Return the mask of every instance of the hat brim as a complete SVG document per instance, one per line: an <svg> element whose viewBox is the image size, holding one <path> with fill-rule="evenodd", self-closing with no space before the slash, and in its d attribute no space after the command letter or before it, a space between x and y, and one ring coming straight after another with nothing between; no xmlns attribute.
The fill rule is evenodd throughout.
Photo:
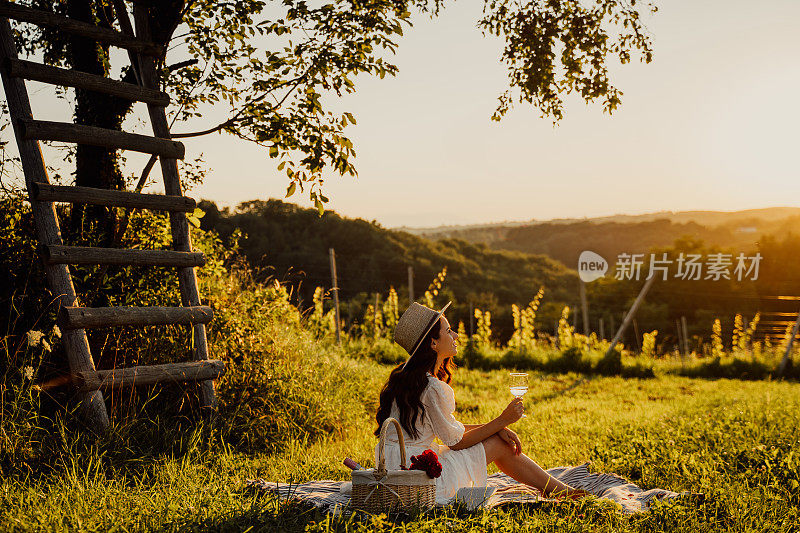
<svg viewBox="0 0 800 533"><path fill-rule="evenodd" d="M420 337L420 338L401 369L401 370L405 369L405 368L410 361L421 345L424 339L433 328L439 321L441 317L447 308L451 305L452 301L449 301L437 314L432 320L431 324Z"/></svg>

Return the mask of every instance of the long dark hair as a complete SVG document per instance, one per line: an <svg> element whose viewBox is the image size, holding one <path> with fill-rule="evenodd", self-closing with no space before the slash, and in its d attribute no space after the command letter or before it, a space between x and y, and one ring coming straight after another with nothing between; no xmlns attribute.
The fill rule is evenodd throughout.
<svg viewBox="0 0 800 533"><path fill-rule="evenodd" d="M378 426L374 435L379 436L381 425L390 415L392 404L396 401L399 412L399 421L405 432L414 438L418 438L419 434L415 426L417 419L424 417L424 407L421 401L421 396L428 383L427 372L434 373L437 358L437 354L431 346L431 339L439 339L441 327L440 323L435 325L423 339L413 356L403 370L403 362L393 369L387 382L381 390L378 410L376 416ZM446 383L450 383L455 365L451 358L447 357L434 376Z"/></svg>

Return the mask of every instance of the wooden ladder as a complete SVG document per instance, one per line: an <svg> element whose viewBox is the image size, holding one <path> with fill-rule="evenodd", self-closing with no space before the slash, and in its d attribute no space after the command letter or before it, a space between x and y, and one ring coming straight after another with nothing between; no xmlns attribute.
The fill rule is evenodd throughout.
<svg viewBox="0 0 800 533"><path fill-rule="evenodd" d="M196 202L182 194L176 159L184 157L184 145L171 139L165 109L170 97L158 89L156 58L164 53L164 48L151 42L146 5L134 4L135 37L123 0L113 0L122 32L104 28L51 13L0 0L0 70L40 243L49 286L59 300L58 320L81 411L88 424L97 431L105 431L110 423L101 390L106 388L172 382L199 381L201 386L200 400L204 413L214 413L216 409L214 382L225 370L224 362L209 359L205 325L212 320L212 308L201 305L194 267L205 265L204 254L193 251L186 213L195 210ZM50 184L39 144L40 140L58 141L137 151L160 157L165 190L163 195ZM169 211L174 250L144 250L67 246L63 244L54 202L65 202ZM79 306L69 268L70 264L129 265L158 265L178 268L182 307L120 307L88 308ZM83 36L127 50L140 82L136 85L82 72L19 60L9 19L55 28L59 31ZM33 118L25 79L99 92L146 103L152 125L153 137L94 127L37 120ZM90 351L86 328L145 325L190 324L193 335L193 362L97 370Z"/></svg>

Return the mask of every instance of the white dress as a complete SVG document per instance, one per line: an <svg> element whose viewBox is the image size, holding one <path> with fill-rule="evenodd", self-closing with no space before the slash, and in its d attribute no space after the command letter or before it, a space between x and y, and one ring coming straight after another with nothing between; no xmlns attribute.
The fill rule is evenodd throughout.
<svg viewBox="0 0 800 533"><path fill-rule="evenodd" d="M428 383L421 396L421 401L425 409L424 416L417 418L416 425L419 435L415 440L403 430L408 467L411 456L419 454L428 449L432 450L438 455L442 468L442 474L436 481L436 503L444 504L454 496L458 488L474 486L479 487L486 486L487 476L487 467L484 448L482 442L462 450L452 450L447 446L452 446L460 441L465 431L465 426L454 418L455 404L454 392L450 386L429 374ZM396 433L392 425L387 432L385 448L386 469L391 470L400 469L400 451ZM400 421L399 411L395 402L392 406L390 416ZM375 464L378 465L378 444L375 448ZM445 444L443 446L433 442L435 436Z"/></svg>

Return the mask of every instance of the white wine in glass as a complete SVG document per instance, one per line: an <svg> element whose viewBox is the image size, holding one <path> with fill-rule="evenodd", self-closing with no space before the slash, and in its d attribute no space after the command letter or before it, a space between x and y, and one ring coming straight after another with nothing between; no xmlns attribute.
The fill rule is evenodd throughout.
<svg viewBox="0 0 800 533"><path fill-rule="evenodd" d="M528 373L510 373L510 384L509 386L511 394L516 398L520 398L526 394L528 390ZM526 418L526 416L523 412L522 418Z"/></svg>

